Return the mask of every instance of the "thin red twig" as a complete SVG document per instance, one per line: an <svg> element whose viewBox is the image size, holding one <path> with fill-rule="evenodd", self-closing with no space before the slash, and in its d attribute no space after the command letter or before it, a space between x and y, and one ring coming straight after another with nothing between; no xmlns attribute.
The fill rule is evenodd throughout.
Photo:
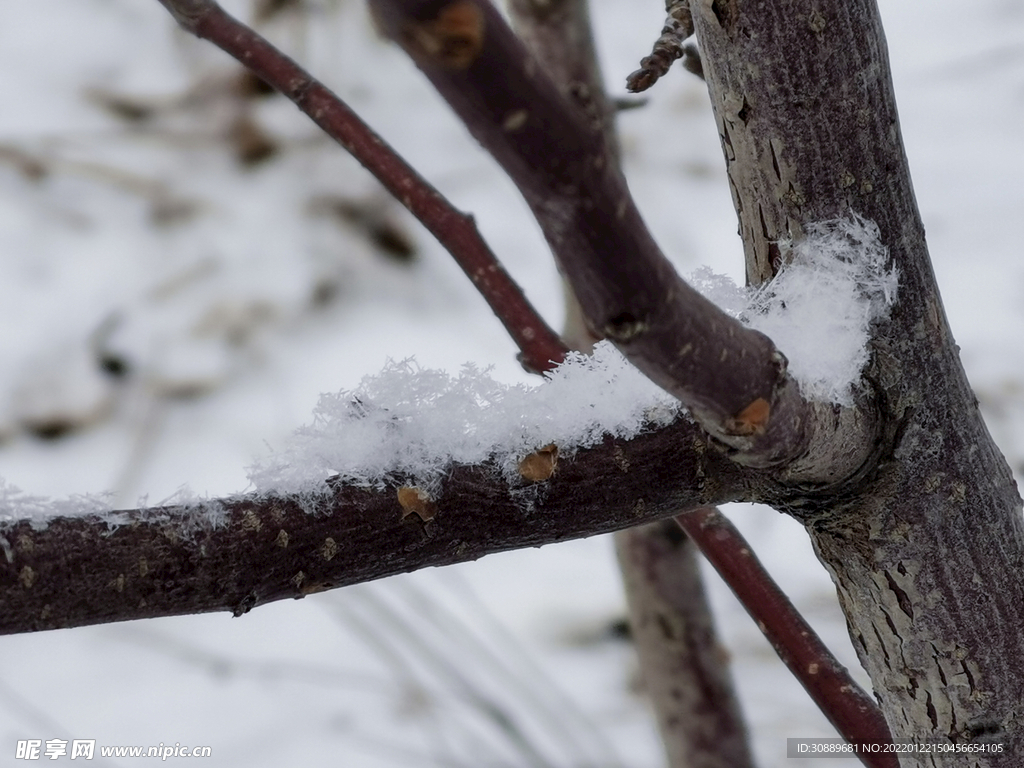
<svg viewBox="0 0 1024 768"><path fill-rule="evenodd" d="M888 744L893 740L890 731L878 705L856 682L802 617L764 568L742 535L717 508L708 507L677 515L675 519L730 587L780 657L840 734L851 744L866 743ZM899 763L894 754L861 754L861 761L871 768L898 768Z"/></svg>
<svg viewBox="0 0 1024 768"><path fill-rule="evenodd" d="M498 317L522 352L521 359L526 368L537 372L548 370L564 358L566 349L557 335L539 315L481 237L471 217L460 212L408 164L337 96L264 38L232 17L213 0L160 0L185 29L218 46L292 101L326 133L348 151L380 181L382 185L416 217L453 256Z"/></svg>

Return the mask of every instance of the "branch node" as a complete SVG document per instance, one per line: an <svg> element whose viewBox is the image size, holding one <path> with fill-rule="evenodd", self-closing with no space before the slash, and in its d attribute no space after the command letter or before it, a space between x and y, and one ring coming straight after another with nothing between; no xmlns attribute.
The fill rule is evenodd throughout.
<svg viewBox="0 0 1024 768"><path fill-rule="evenodd" d="M602 329L604 336L617 343L627 343L641 336L649 330L649 323L643 318L639 318L628 312L623 312L608 320L604 325Z"/></svg>

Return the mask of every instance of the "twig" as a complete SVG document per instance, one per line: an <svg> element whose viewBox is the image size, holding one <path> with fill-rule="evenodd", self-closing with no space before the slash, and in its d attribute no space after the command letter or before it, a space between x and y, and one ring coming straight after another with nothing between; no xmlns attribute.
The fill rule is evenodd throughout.
<svg viewBox="0 0 1024 768"><path fill-rule="evenodd" d="M733 591L782 660L841 735L850 743L890 743L892 739L888 726L877 704L856 682L802 617L764 568L735 526L715 508L703 508L675 516L676 522L697 545ZM861 761L872 768L898 768L899 762L894 754L861 754Z"/></svg>
<svg viewBox="0 0 1024 768"><path fill-rule="evenodd" d="M459 212L433 187L403 160L339 98L261 36L230 16L214 0L159 0L186 30L217 45L291 100L323 130L356 158L425 226L452 255L486 300L521 350L523 364L532 371L544 371L563 358L565 349L554 332L525 300L521 291L480 236L471 217Z"/></svg>
<svg viewBox="0 0 1024 768"><path fill-rule="evenodd" d="M666 5L667 17L660 36L653 45L651 54L641 60L640 68L627 77L627 89L635 93L647 90L659 79L666 74L673 63L687 54L683 42L694 34L694 25L691 12L687 0L667 0Z"/></svg>

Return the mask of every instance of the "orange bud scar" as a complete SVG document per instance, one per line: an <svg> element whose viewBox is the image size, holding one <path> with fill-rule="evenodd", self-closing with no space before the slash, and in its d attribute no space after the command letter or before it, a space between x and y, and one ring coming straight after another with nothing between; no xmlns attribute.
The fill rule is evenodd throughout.
<svg viewBox="0 0 1024 768"><path fill-rule="evenodd" d="M770 404L763 398L757 398L729 420L727 426L730 432L737 435L750 435L763 433L767 424L770 413Z"/></svg>
<svg viewBox="0 0 1024 768"><path fill-rule="evenodd" d="M530 454L519 461L518 469L521 476L531 482L540 482L548 479L555 473L558 457L558 449L554 444L550 444Z"/></svg>
<svg viewBox="0 0 1024 768"><path fill-rule="evenodd" d="M421 521L426 522L432 520L438 511L429 494L419 487L401 486L397 491L397 496L399 503L403 509L402 520L414 514L419 517Z"/></svg>
<svg viewBox="0 0 1024 768"><path fill-rule="evenodd" d="M436 18L410 25L407 29L408 38L418 53L448 69L460 70L469 67L478 56L483 47L485 27L483 12L477 5L469 0L456 0L442 8Z"/></svg>

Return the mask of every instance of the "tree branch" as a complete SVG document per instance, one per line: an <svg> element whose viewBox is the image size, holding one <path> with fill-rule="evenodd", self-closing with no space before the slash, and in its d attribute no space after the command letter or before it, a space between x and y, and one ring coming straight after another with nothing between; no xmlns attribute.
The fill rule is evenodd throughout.
<svg viewBox="0 0 1024 768"><path fill-rule="evenodd" d="M696 424L684 421L628 441L607 439L603 444L557 460L557 471L548 480L509 487L492 465L450 467L436 496L420 508L414 502L417 495L397 483L379 490L339 485L327 488L315 513L295 499L244 497L193 507L155 508L114 513L116 526L95 515L52 519L41 530L25 519L0 525L0 633L22 632L150 617L229 610L239 616L257 605L427 567L476 559L490 553L589 536L667 517L678 509L772 494L772 483L761 473L741 468L712 448Z"/></svg>
<svg viewBox="0 0 1024 768"><path fill-rule="evenodd" d="M350 153L379 180L392 196L404 205L452 255L491 307L521 351L523 364L532 371L548 370L551 361L560 361L566 350L554 332L525 300L521 291L480 236L471 217L456 210L443 196L412 168L338 97L261 36L229 15L214 0L159 0L187 31L218 46L292 101L326 133Z"/></svg>
<svg viewBox="0 0 1024 768"><path fill-rule="evenodd" d="M681 280L650 237L619 170L607 163L601 127L588 124L563 97L490 4L481 0L371 0L371 6L384 30L404 47L473 133L510 175L535 213L596 334L610 338L638 368L685 403L706 430L737 452L735 459L756 466L781 465L803 452L808 443L809 409L786 370L785 361L768 338L731 319Z"/></svg>

